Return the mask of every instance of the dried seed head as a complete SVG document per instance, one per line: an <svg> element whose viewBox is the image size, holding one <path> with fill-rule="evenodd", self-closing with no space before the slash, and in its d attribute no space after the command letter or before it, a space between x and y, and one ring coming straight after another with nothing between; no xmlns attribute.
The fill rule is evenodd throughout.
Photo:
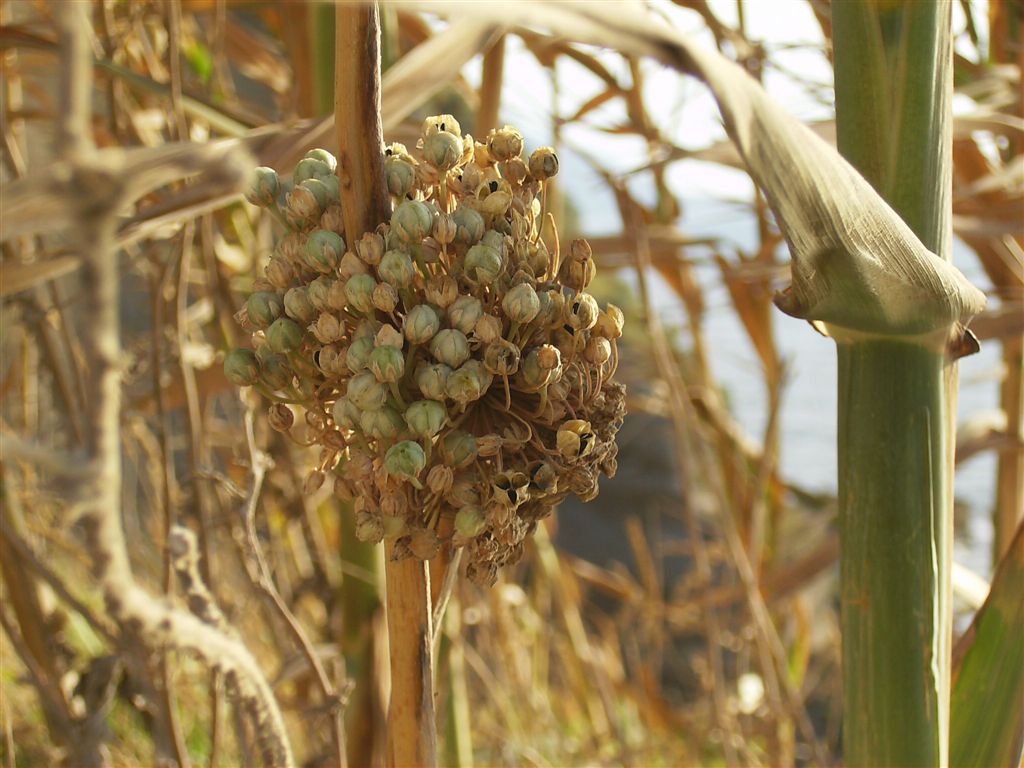
<svg viewBox="0 0 1024 768"><path fill-rule="evenodd" d="M446 132L461 139L462 135L461 127L457 119L449 114L443 114L441 115L427 117L422 124L421 129L421 136L425 138L440 132Z"/></svg>
<svg viewBox="0 0 1024 768"><path fill-rule="evenodd" d="M574 330L590 330L596 323L600 312L596 301L590 294L580 293L566 304L563 317L567 325Z"/></svg>
<svg viewBox="0 0 1024 768"><path fill-rule="evenodd" d="M346 281L353 276L361 274L370 274L368 267L355 253L349 252L345 252L340 261L337 272L342 281Z"/></svg>
<svg viewBox="0 0 1024 768"><path fill-rule="evenodd" d="M356 513L355 518L355 532L356 538L363 542L378 543L384 539L384 523L380 516L364 510Z"/></svg>
<svg viewBox="0 0 1024 768"><path fill-rule="evenodd" d="M266 269L266 275L268 280L274 287L280 291L286 291L296 277L295 269L290 262L283 258L275 256L270 259Z"/></svg>
<svg viewBox="0 0 1024 768"><path fill-rule="evenodd" d="M460 206L452 215L452 219L456 226L455 242L463 245L470 246L478 243L483 236L485 229L485 221L479 212L467 206Z"/></svg>
<svg viewBox="0 0 1024 768"><path fill-rule="evenodd" d="M477 322L474 328L474 333L477 338L485 344L491 344L502 336L502 323L500 319L492 315L484 314Z"/></svg>
<svg viewBox="0 0 1024 768"><path fill-rule="evenodd" d="M514 471L512 472L502 472L497 474L492 482L492 491L494 500L499 504L506 507L517 507L529 499L529 477L523 472Z"/></svg>
<svg viewBox="0 0 1024 768"><path fill-rule="evenodd" d="M441 213L434 222L433 232L433 236L440 244L447 245L451 244L455 238L457 230L457 225L452 215L445 213Z"/></svg>
<svg viewBox="0 0 1024 768"><path fill-rule="evenodd" d="M365 232L356 245L356 251L359 259L368 265L373 266L378 265L385 251L385 244L384 239L380 234L369 232Z"/></svg>
<svg viewBox="0 0 1024 768"><path fill-rule="evenodd" d="M347 399L361 410L378 410L385 404L387 397L387 388L380 383L374 374L368 371L355 374L349 381L347 391Z"/></svg>
<svg viewBox="0 0 1024 768"><path fill-rule="evenodd" d="M602 365L610 359L612 350L610 341L603 337L594 335L590 338L584 350L583 355L587 361L596 365Z"/></svg>
<svg viewBox="0 0 1024 768"><path fill-rule="evenodd" d="M303 487L303 494L306 496L312 495L322 487L325 479L325 473L318 470L313 470L306 478Z"/></svg>
<svg viewBox="0 0 1024 768"><path fill-rule="evenodd" d="M437 464L428 471L426 484L430 491L438 496L442 496L450 491L452 487L454 478L454 474L451 468L443 465Z"/></svg>
<svg viewBox="0 0 1024 768"><path fill-rule="evenodd" d="M375 307L385 313L392 313L398 305L399 297L397 290L388 283L378 283L374 290L372 297L372 302Z"/></svg>
<svg viewBox="0 0 1024 768"><path fill-rule="evenodd" d="M509 319L520 324L527 324L534 320L540 312L541 303L535 288L527 283L521 283L511 288L505 296L502 302L502 307Z"/></svg>
<svg viewBox="0 0 1024 768"><path fill-rule="evenodd" d="M446 383L446 395L456 402L464 406L469 403L480 399L491 385L492 376L478 360L470 360L452 372Z"/></svg>
<svg viewBox="0 0 1024 768"><path fill-rule="evenodd" d="M333 278L326 276L320 276L309 283L306 289L307 296L311 305L319 312L330 310L330 296L336 282Z"/></svg>
<svg viewBox="0 0 1024 768"><path fill-rule="evenodd" d="M343 337L344 327L335 315L325 312L320 314L312 328L313 333L317 340L324 344L329 344L339 340Z"/></svg>
<svg viewBox="0 0 1024 768"><path fill-rule="evenodd" d="M406 427L404 420L399 412L390 406L386 406L377 410L369 410L361 412L359 422L360 428L364 435L380 440L389 441L394 439L402 433Z"/></svg>
<svg viewBox="0 0 1024 768"><path fill-rule="evenodd" d="M523 136L518 130L511 126L507 125L499 129L492 130L487 137L487 150L490 157L497 161L504 161L519 156L523 150Z"/></svg>
<svg viewBox="0 0 1024 768"><path fill-rule="evenodd" d="M361 274L349 278L345 285L345 293L350 307L361 312L370 312L374 309L372 301L373 293L377 283L369 274Z"/></svg>
<svg viewBox="0 0 1024 768"><path fill-rule="evenodd" d="M304 251L304 261L311 268L320 273L329 274L337 267L345 251L345 243L341 236L333 232L322 229L318 229L309 234Z"/></svg>
<svg viewBox="0 0 1024 768"><path fill-rule="evenodd" d="M539 181L544 181L554 176L558 173L559 165L558 159L554 150L550 147L541 147L534 151L529 158L529 170L532 177Z"/></svg>
<svg viewBox="0 0 1024 768"><path fill-rule="evenodd" d="M348 349L345 361L347 367L351 372L356 373L366 369L369 363L369 358L375 346L373 338L364 336L353 340Z"/></svg>
<svg viewBox="0 0 1024 768"><path fill-rule="evenodd" d="M599 313L598 320L593 330L593 334L612 340L617 339L621 337L624 323L623 311L613 304L608 304L606 309Z"/></svg>
<svg viewBox="0 0 1024 768"><path fill-rule="evenodd" d="M285 295L283 302L286 314L295 320L305 325L313 321L317 315L317 311L312 304L306 287L301 286L289 289Z"/></svg>
<svg viewBox="0 0 1024 768"><path fill-rule="evenodd" d="M427 282L425 288L425 293L426 299L430 304L434 304L442 309L446 309L451 306L458 296L458 287L456 281L450 275L433 275Z"/></svg>
<svg viewBox="0 0 1024 768"><path fill-rule="evenodd" d="M486 347L484 355L484 366L492 374L504 376L511 376L519 370L521 351L516 345L502 338L498 338Z"/></svg>
<svg viewBox="0 0 1024 768"><path fill-rule="evenodd" d="M565 421L558 430L556 438L557 449L564 458L574 460L584 457L594 449L595 435L588 421L576 419Z"/></svg>
<svg viewBox="0 0 1024 768"><path fill-rule="evenodd" d="M491 285L501 273L503 268L502 259L500 253L496 248L481 243L471 247L465 257L463 268L467 279L474 285Z"/></svg>

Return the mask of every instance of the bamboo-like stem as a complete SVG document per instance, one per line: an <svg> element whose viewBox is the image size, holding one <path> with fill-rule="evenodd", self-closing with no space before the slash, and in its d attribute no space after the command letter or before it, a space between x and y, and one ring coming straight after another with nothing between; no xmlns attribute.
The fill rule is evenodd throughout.
<svg viewBox="0 0 1024 768"><path fill-rule="evenodd" d="M475 131L481 139L486 136L487 132L498 125L505 55L505 36L501 35L485 54L483 58L480 97Z"/></svg>
<svg viewBox="0 0 1024 768"><path fill-rule="evenodd" d="M380 35L379 12L375 4L357 5L339 4L336 13L335 121L340 192L346 236L350 248L365 231L371 231L390 216L390 206L383 171L383 143L380 107ZM386 604L391 670L391 696L388 719L388 763L399 766L436 764L436 743L432 671L432 636L429 574L426 563L415 559L394 562L390 544L386 549Z"/></svg>
<svg viewBox="0 0 1024 768"><path fill-rule="evenodd" d="M941 351L895 336L839 343L839 478L844 706L844 756L846 766L891 765L943 765L947 763L951 627L952 471L956 372ZM927 248L948 260L951 234L951 173L950 108L952 73L949 2L903 4L889 8L860 0L833 4L838 143L840 149L904 219Z"/></svg>

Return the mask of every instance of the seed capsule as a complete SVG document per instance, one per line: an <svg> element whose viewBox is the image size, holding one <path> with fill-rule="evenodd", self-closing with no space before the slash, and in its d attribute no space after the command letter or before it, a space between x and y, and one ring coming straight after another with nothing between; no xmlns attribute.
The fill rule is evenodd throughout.
<svg viewBox="0 0 1024 768"><path fill-rule="evenodd" d="M593 450L596 438L589 421L573 419L564 422L557 432L556 439L557 449L564 458L572 460L586 456Z"/></svg>
<svg viewBox="0 0 1024 768"><path fill-rule="evenodd" d="M269 407L268 414L268 422L273 429L280 432L286 432L291 429L294 423L294 412L285 403L274 403Z"/></svg>
<svg viewBox="0 0 1024 768"><path fill-rule="evenodd" d="M556 154L551 147L541 147L534 151L529 158L529 167L530 175L535 179L539 181L544 181L556 175L559 169L559 162Z"/></svg>
<svg viewBox="0 0 1024 768"><path fill-rule="evenodd" d="M447 396L456 402L464 405L480 399L486 392L494 379L478 360L470 360L454 371L448 378L445 389Z"/></svg>
<svg viewBox="0 0 1024 768"><path fill-rule="evenodd" d="M442 440L440 450L445 463L454 470L459 469L469 464L476 458L477 452L476 438L468 432L457 430L452 430Z"/></svg>
<svg viewBox="0 0 1024 768"><path fill-rule="evenodd" d="M360 415L359 422L362 432L370 437L382 440L391 440L396 437L405 429L406 425L401 415L394 409L388 406L375 410L364 411Z"/></svg>
<svg viewBox="0 0 1024 768"><path fill-rule="evenodd" d="M411 285L415 272L415 268L409 255L401 251L389 250L384 255L377 268L378 278L398 288L403 288Z"/></svg>
<svg viewBox="0 0 1024 768"><path fill-rule="evenodd" d="M399 296L396 289L388 283L381 282L377 284L372 295L372 304L378 309L386 313L390 313L394 311L398 304Z"/></svg>
<svg viewBox="0 0 1024 768"><path fill-rule="evenodd" d="M490 246L481 243L471 247L467 253L464 262L464 270L467 278L476 284L485 285L491 285L501 273L503 266L501 256L498 250Z"/></svg>
<svg viewBox="0 0 1024 768"><path fill-rule="evenodd" d="M328 164L317 158L305 157L296 164L292 177L295 184L299 184L307 179L315 178L321 180L333 175L333 170Z"/></svg>
<svg viewBox="0 0 1024 768"><path fill-rule="evenodd" d="M290 387L293 381L294 373L288 364L287 360L283 355L271 354L261 358L260 373L260 382L275 391Z"/></svg>
<svg viewBox="0 0 1024 768"><path fill-rule="evenodd" d="M431 209L425 204L419 201L405 200L395 210L391 219L391 231L402 241L406 243L420 241L432 231L432 216Z"/></svg>
<svg viewBox="0 0 1024 768"><path fill-rule="evenodd" d="M346 281L352 277L359 274L370 274L369 267L354 253L350 251L344 253L338 265L338 274L342 281Z"/></svg>
<svg viewBox="0 0 1024 768"><path fill-rule="evenodd" d="M445 309L452 305L458 296L458 287L456 281L450 275L433 275L427 282L425 288L425 293L427 301L443 309Z"/></svg>
<svg viewBox="0 0 1024 768"><path fill-rule="evenodd" d="M385 244L384 239L380 234L369 232L365 232L356 245L356 251L359 259L368 265L373 266L378 265L385 251Z"/></svg>
<svg viewBox="0 0 1024 768"><path fill-rule="evenodd" d="M414 344L422 344L431 340L440 328L440 319L436 311L428 305L417 305L406 315L403 326L405 337Z"/></svg>
<svg viewBox="0 0 1024 768"><path fill-rule="evenodd" d="M462 157L463 153L462 139L446 131L440 131L423 138L423 159L437 170L442 172L447 171L455 167Z"/></svg>
<svg viewBox="0 0 1024 768"><path fill-rule="evenodd" d="M422 471L426 464L426 457L422 447L418 443L407 440L398 443L390 448L385 455L384 465L386 470L390 475L415 482L418 474Z"/></svg>
<svg viewBox="0 0 1024 768"><path fill-rule="evenodd" d="M446 397L446 384L452 370L449 366L439 363L422 366L417 370L416 379L417 386L424 397L442 402Z"/></svg>
<svg viewBox="0 0 1024 768"><path fill-rule="evenodd" d="M415 168L406 158L393 156L386 158L384 164L385 176L389 193L398 198L405 198L414 186L416 178Z"/></svg>
<svg viewBox="0 0 1024 768"><path fill-rule="evenodd" d="M413 434L426 438L431 438L441 430L447 419L447 412L443 404L435 400L420 400L411 404L405 411L405 420Z"/></svg>
<svg viewBox="0 0 1024 768"><path fill-rule="evenodd" d="M401 349L391 346L379 346L370 354L368 367L379 382L396 382L404 375L405 365L404 358Z"/></svg>
<svg viewBox="0 0 1024 768"><path fill-rule="evenodd" d="M457 532L463 537L467 539L473 538L483 532L486 527L486 522L483 510L479 506L473 505L461 507L456 515L454 525Z"/></svg>
<svg viewBox="0 0 1024 768"><path fill-rule="evenodd" d="M296 349L301 345L304 334L303 329L291 319L285 318L279 318L267 329L266 336L268 344L273 351L279 353L286 353Z"/></svg>
<svg viewBox="0 0 1024 768"><path fill-rule="evenodd" d="M519 368L521 352L516 345L502 338L498 338L487 346L484 353L484 366L491 373L497 375L510 376L516 373Z"/></svg>
<svg viewBox="0 0 1024 768"><path fill-rule="evenodd" d="M502 308L509 319L520 324L527 324L534 320L541 310L541 303L536 291L529 283L522 283L511 288L502 301Z"/></svg>
<svg viewBox="0 0 1024 768"><path fill-rule="evenodd" d="M612 350L610 341L603 337L594 335L590 338L584 350L583 355L585 360L596 365L602 365L610 359Z"/></svg>
<svg viewBox="0 0 1024 768"><path fill-rule="evenodd" d="M223 367L226 378L237 386L250 386L258 380L260 373L260 366L255 354L251 351L246 349L234 349L225 356Z"/></svg>
<svg viewBox="0 0 1024 768"><path fill-rule="evenodd" d="M348 430L355 430L359 422L361 412L357 406L350 400L346 397L342 397L335 401L332 411L332 415L337 426L340 428Z"/></svg>
<svg viewBox="0 0 1024 768"><path fill-rule="evenodd" d="M511 472L502 472L497 474L492 482L493 499L503 506L515 508L529 499L529 477L522 472L515 471Z"/></svg>
<svg viewBox="0 0 1024 768"><path fill-rule="evenodd" d="M468 340L465 334L455 329L445 329L437 333L430 342L430 351L434 359L455 369L468 359L470 353Z"/></svg>
<svg viewBox="0 0 1024 768"><path fill-rule="evenodd" d="M384 406L387 398L387 388L379 382L374 374L368 371L364 371L354 375L349 381L346 396L354 405L363 410L377 410Z"/></svg>
<svg viewBox="0 0 1024 768"><path fill-rule="evenodd" d="M352 373L358 373L367 368L370 356L375 347L373 338L369 337L362 337L353 340L348 349L346 356L346 366Z"/></svg>
<svg viewBox="0 0 1024 768"><path fill-rule="evenodd" d="M624 324L624 318L622 310L616 306L609 303L606 309L599 313L598 320L593 330L593 334L610 339L616 339L621 338Z"/></svg>
<svg viewBox="0 0 1024 768"><path fill-rule="evenodd" d="M460 244L470 246L479 242L485 232L485 222L480 213L466 206L461 206L451 215L456 228L454 241Z"/></svg>
<svg viewBox="0 0 1024 768"><path fill-rule="evenodd" d="M442 132L446 132L458 137L462 136L461 127L457 119L453 116L449 114L444 114L425 118L421 126L421 136L426 138L436 133Z"/></svg>
<svg viewBox="0 0 1024 768"><path fill-rule="evenodd" d="M284 304L282 298L277 293L266 291L261 291L252 294L246 302L245 308L250 321L259 328L266 328L284 312Z"/></svg>
<svg viewBox="0 0 1024 768"><path fill-rule="evenodd" d="M337 281L330 277L326 276L321 276L310 282L306 288L306 292L310 303L318 312L327 311L330 307L330 297L332 288Z"/></svg>
<svg viewBox="0 0 1024 768"><path fill-rule="evenodd" d="M257 167L254 172L245 198L252 204L261 207L269 207L276 202L280 189L280 178L274 169L266 167Z"/></svg>
<svg viewBox="0 0 1024 768"><path fill-rule="evenodd" d="M523 136L518 130L511 126L507 125L500 129L492 130L487 138L487 151L491 158L499 162L519 156L523 150Z"/></svg>
<svg viewBox="0 0 1024 768"><path fill-rule="evenodd" d="M369 275L363 274L351 277L345 284L345 293L350 307L362 312L370 312L374 310L372 299L374 290L377 282Z"/></svg>
<svg viewBox="0 0 1024 768"><path fill-rule="evenodd" d="M596 323L598 318L599 310L596 300L589 294L581 293L566 304L563 313L566 324L576 331L591 329Z"/></svg>
<svg viewBox="0 0 1024 768"><path fill-rule="evenodd" d="M448 308L447 312L449 321L454 328L467 335L472 332L483 313L481 302L475 297L463 295L458 297Z"/></svg>

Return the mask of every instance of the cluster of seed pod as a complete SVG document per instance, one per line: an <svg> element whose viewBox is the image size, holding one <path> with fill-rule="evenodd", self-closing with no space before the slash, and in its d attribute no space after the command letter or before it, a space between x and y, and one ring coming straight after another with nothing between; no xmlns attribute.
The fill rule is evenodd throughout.
<svg viewBox="0 0 1024 768"><path fill-rule="evenodd" d="M477 583L492 584L500 567L521 557L524 540L557 503L571 493L587 501L598 493L598 474L614 475L617 451L614 438L624 415L624 388L613 381L623 314L612 304L603 310L586 290L596 272L589 245L582 239L561 252L551 217L544 213L545 182L558 172L558 159L549 147L523 158L523 136L510 126L491 131L482 143L464 135L453 116L428 117L414 153L399 143L386 148L385 173L394 208L391 220L346 245L333 156L314 149L296 165L290 184L268 168L258 168L247 199L267 209L288 227L237 319L252 335L253 349L234 349L225 360L225 373L235 384L255 387L272 401L268 420L277 430L292 433L296 414L305 414L304 441L321 446L320 461L305 483L311 493L331 477L335 494L354 503L357 536L368 541L394 539L393 556L429 559L447 542L466 548L467 575Z"/></svg>

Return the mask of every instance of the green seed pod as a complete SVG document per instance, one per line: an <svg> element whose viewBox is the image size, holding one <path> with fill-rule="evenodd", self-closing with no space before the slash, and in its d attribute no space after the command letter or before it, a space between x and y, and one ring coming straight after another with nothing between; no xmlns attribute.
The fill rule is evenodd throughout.
<svg viewBox="0 0 1024 768"><path fill-rule="evenodd" d="M421 126L421 136L425 138L440 132L446 132L459 137L462 136L461 126L456 118L449 114L426 117Z"/></svg>
<svg viewBox="0 0 1024 768"><path fill-rule="evenodd" d="M314 179L322 180L334 174L333 170L328 164L317 158L305 157L296 164L292 177L295 184L299 184L308 179Z"/></svg>
<svg viewBox="0 0 1024 768"><path fill-rule="evenodd" d="M511 288L502 300L502 308L509 319L519 324L527 324L534 320L539 313L541 308L540 300L536 291L532 286L526 283L522 283Z"/></svg>
<svg viewBox="0 0 1024 768"><path fill-rule="evenodd" d="M389 250L383 256L377 268L378 278L398 288L408 287L412 283L415 273L415 268L409 255L401 251L395 250Z"/></svg>
<svg viewBox="0 0 1024 768"><path fill-rule="evenodd" d="M401 349L391 346L379 346L370 354L368 368L380 382L396 382L404 375L405 365L404 358Z"/></svg>
<svg viewBox="0 0 1024 768"><path fill-rule="evenodd" d="M452 370L449 366L439 363L434 363L417 368L416 377L417 386L424 397L442 402L446 396L446 384Z"/></svg>
<svg viewBox="0 0 1024 768"><path fill-rule="evenodd" d="M523 357L520 372L520 378L527 387L538 388L546 384L556 377L555 372L561 368L560 351L552 345L544 345L529 349Z"/></svg>
<svg viewBox="0 0 1024 768"><path fill-rule="evenodd" d="M268 207L276 203L281 187L279 176L274 169L267 167L259 167L254 170L245 198L252 204L261 207Z"/></svg>
<svg viewBox="0 0 1024 768"><path fill-rule="evenodd" d="M483 511L479 506L473 505L461 507L456 515L454 523L455 529L460 536L466 539L471 539L483 532L486 527L486 519Z"/></svg>
<svg viewBox="0 0 1024 768"><path fill-rule="evenodd" d="M559 163L558 158L554 150L550 147L541 147L536 150L530 155L529 162L529 171L531 176L538 181L544 181L556 175L559 169Z"/></svg>
<svg viewBox="0 0 1024 768"><path fill-rule="evenodd" d="M485 221L479 212L467 206L461 206L451 215L456 228L454 242L468 246L478 243L483 236L485 229Z"/></svg>
<svg viewBox="0 0 1024 768"><path fill-rule="evenodd" d="M447 419L447 412L443 404L435 400L420 400L411 404L405 411L405 420L412 432L419 437L431 438L443 428Z"/></svg>
<svg viewBox="0 0 1024 768"><path fill-rule="evenodd" d="M455 329L446 329L438 332L430 342L430 351L434 359L455 369L468 359L470 354L468 339L464 333Z"/></svg>
<svg viewBox="0 0 1024 768"><path fill-rule="evenodd" d="M331 273L338 265L345 251L345 242L340 236L333 232L322 229L318 229L309 234L304 251L304 262L311 268L318 272L325 274Z"/></svg>
<svg viewBox="0 0 1024 768"><path fill-rule="evenodd" d="M295 418L294 413L288 405L283 403L273 403L268 410L268 422L274 430L282 433L290 430L294 423Z"/></svg>
<svg viewBox="0 0 1024 768"><path fill-rule="evenodd" d="M389 475L417 483L417 476L424 468L426 464L426 458L424 450L418 443L407 440L398 443L390 448L385 455L384 466Z"/></svg>
<svg viewBox="0 0 1024 768"><path fill-rule="evenodd" d="M372 312L374 309L372 301L373 292L377 283L370 275L362 274L351 277L345 284L345 292L349 306L361 312Z"/></svg>
<svg viewBox="0 0 1024 768"><path fill-rule="evenodd" d="M440 244L430 236L418 243L409 243L405 247L409 254L411 256L419 262L426 264L438 263L440 256Z"/></svg>
<svg viewBox="0 0 1024 768"><path fill-rule="evenodd" d="M389 156L385 159L384 169L387 186L390 194L399 198L405 198L414 186L416 179L415 167L404 157Z"/></svg>
<svg viewBox="0 0 1024 768"><path fill-rule="evenodd" d="M479 400L486 392L493 380L492 376L478 360L471 360L452 372L446 383L446 393L449 398L462 405Z"/></svg>
<svg viewBox="0 0 1024 768"><path fill-rule="evenodd" d="M563 312L563 317L567 325L577 331L590 329L596 324L599 313L599 308L595 299L590 294L580 293L567 303Z"/></svg>
<svg viewBox="0 0 1024 768"><path fill-rule="evenodd" d="M319 312L330 310L330 299L331 291L336 281L330 277L325 275L317 278L308 284L307 289L307 296L311 305Z"/></svg>
<svg viewBox="0 0 1024 768"><path fill-rule="evenodd" d="M363 371L352 376L348 383L346 398L361 410L377 410L384 406L387 398L387 388L378 382L374 374L367 371Z"/></svg>
<svg viewBox="0 0 1024 768"><path fill-rule="evenodd" d="M525 473L516 471L497 473L492 482L492 492L494 500L499 504L505 507L515 508L530 499L529 478Z"/></svg>
<svg viewBox="0 0 1024 768"><path fill-rule="evenodd" d="M492 130L487 137L487 153L496 161L501 162L517 157L522 153L524 144L522 134L512 126L506 125L499 129Z"/></svg>
<svg viewBox="0 0 1024 768"><path fill-rule="evenodd" d="M374 349L374 342L372 337L363 337L353 340L348 349L346 356L346 365L351 372L357 373L367 368L369 363L369 358Z"/></svg>
<svg viewBox="0 0 1024 768"><path fill-rule="evenodd" d="M450 275L433 275L427 282L425 288L425 295L428 302L443 309L450 307L458 296L458 289L457 282Z"/></svg>
<svg viewBox="0 0 1024 768"><path fill-rule="evenodd" d="M477 440L473 435L467 432L458 430L452 430L441 440L440 451L446 465L455 470L465 467L477 457Z"/></svg>
<svg viewBox="0 0 1024 768"><path fill-rule="evenodd" d="M387 283L377 283L372 296L372 301L375 308L389 314L394 311L398 304L399 300L399 295L395 287Z"/></svg>
<svg viewBox="0 0 1024 768"><path fill-rule="evenodd" d="M484 354L484 366L491 374L509 376L514 374L519 370L521 352L518 346L502 338L500 338L487 345Z"/></svg>
<svg viewBox="0 0 1024 768"><path fill-rule="evenodd" d="M467 253L464 262L464 273L471 282L482 285L492 285L501 273L503 268L501 255L498 250L490 246L481 243L471 247Z"/></svg>
<svg viewBox="0 0 1024 768"><path fill-rule="evenodd" d="M391 231L402 243L419 242L431 232L433 222L431 210L425 203L418 201L406 200L397 207L392 215L391 222Z"/></svg>
<svg viewBox="0 0 1024 768"><path fill-rule="evenodd" d="M359 423L359 416L362 412L358 409L352 401L346 397L340 397L334 401L334 406L331 410L331 414L334 418L334 423L338 425L341 429L355 429Z"/></svg>
<svg viewBox="0 0 1024 768"><path fill-rule="evenodd" d="M258 328L266 328L284 313L284 304L281 296L276 293L267 291L259 291L251 295L246 302L245 308L250 321Z"/></svg>
<svg viewBox="0 0 1024 768"><path fill-rule="evenodd" d="M462 158L463 152L462 138L446 131L440 131L423 138L423 157L425 161L439 171L444 172L454 168Z"/></svg>
<svg viewBox="0 0 1024 768"><path fill-rule="evenodd" d="M352 335L353 339L363 338L365 337L374 340L377 335L383 326L383 323L371 317L369 318L364 318L357 323Z"/></svg>
<svg viewBox="0 0 1024 768"><path fill-rule="evenodd" d="M229 352L224 359L223 368L226 378L237 386L250 386L258 380L260 372L260 365L254 352L246 349L234 349Z"/></svg>
<svg viewBox="0 0 1024 768"><path fill-rule="evenodd" d="M461 295L452 302L447 311L449 321L454 328L467 335L473 331L478 321L483 314L483 310L480 300L473 296Z"/></svg>
<svg viewBox="0 0 1024 768"><path fill-rule="evenodd" d="M405 337L414 344L422 344L431 340L440 328L440 318L437 312L431 306L423 304L413 307L405 317L403 327Z"/></svg>
<svg viewBox="0 0 1024 768"><path fill-rule="evenodd" d="M283 355L273 354L267 356L261 360L260 381L270 389L276 391L290 387L293 381L294 373Z"/></svg>
<svg viewBox="0 0 1024 768"><path fill-rule="evenodd" d="M286 353L296 349L301 345L304 334L303 328L289 318L279 318L265 331L268 344L273 351L279 353Z"/></svg>
<svg viewBox="0 0 1024 768"><path fill-rule="evenodd" d="M330 170L331 174L335 172L337 165L337 161L334 155L326 149L320 148L315 148L308 151L303 157L317 160L326 164Z"/></svg>
<svg viewBox="0 0 1024 768"><path fill-rule="evenodd" d="M573 460L586 456L593 450L596 438L589 421L573 419L565 422L558 429L556 437L556 444L558 452L566 459Z"/></svg>
<svg viewBox="0 0 1024 768"><path fill-rule="evenodd" d="M369 437L381 440L393 440L405 430L406 425L401 415L393 408L386 406L380 409L362 412L359 421L362 432Z"/></svg>
<svg viewBox="0 0 1024 768"><path fill-rule="evenodd" d="M358 258L364 263L370 266L375 266L380 263L382 257L385 251L385 242L383 237L379 234L372 232L365 232L355 246Z"/></svg>
<svg viewBox="0 0 1024 768"><path fill-rule="evenodd" d="M489 246L495 249L500 254L504 253L505 247L505 236L500 232L495 229L490 229L486 231L481 239L481 244Z"/></svg>

